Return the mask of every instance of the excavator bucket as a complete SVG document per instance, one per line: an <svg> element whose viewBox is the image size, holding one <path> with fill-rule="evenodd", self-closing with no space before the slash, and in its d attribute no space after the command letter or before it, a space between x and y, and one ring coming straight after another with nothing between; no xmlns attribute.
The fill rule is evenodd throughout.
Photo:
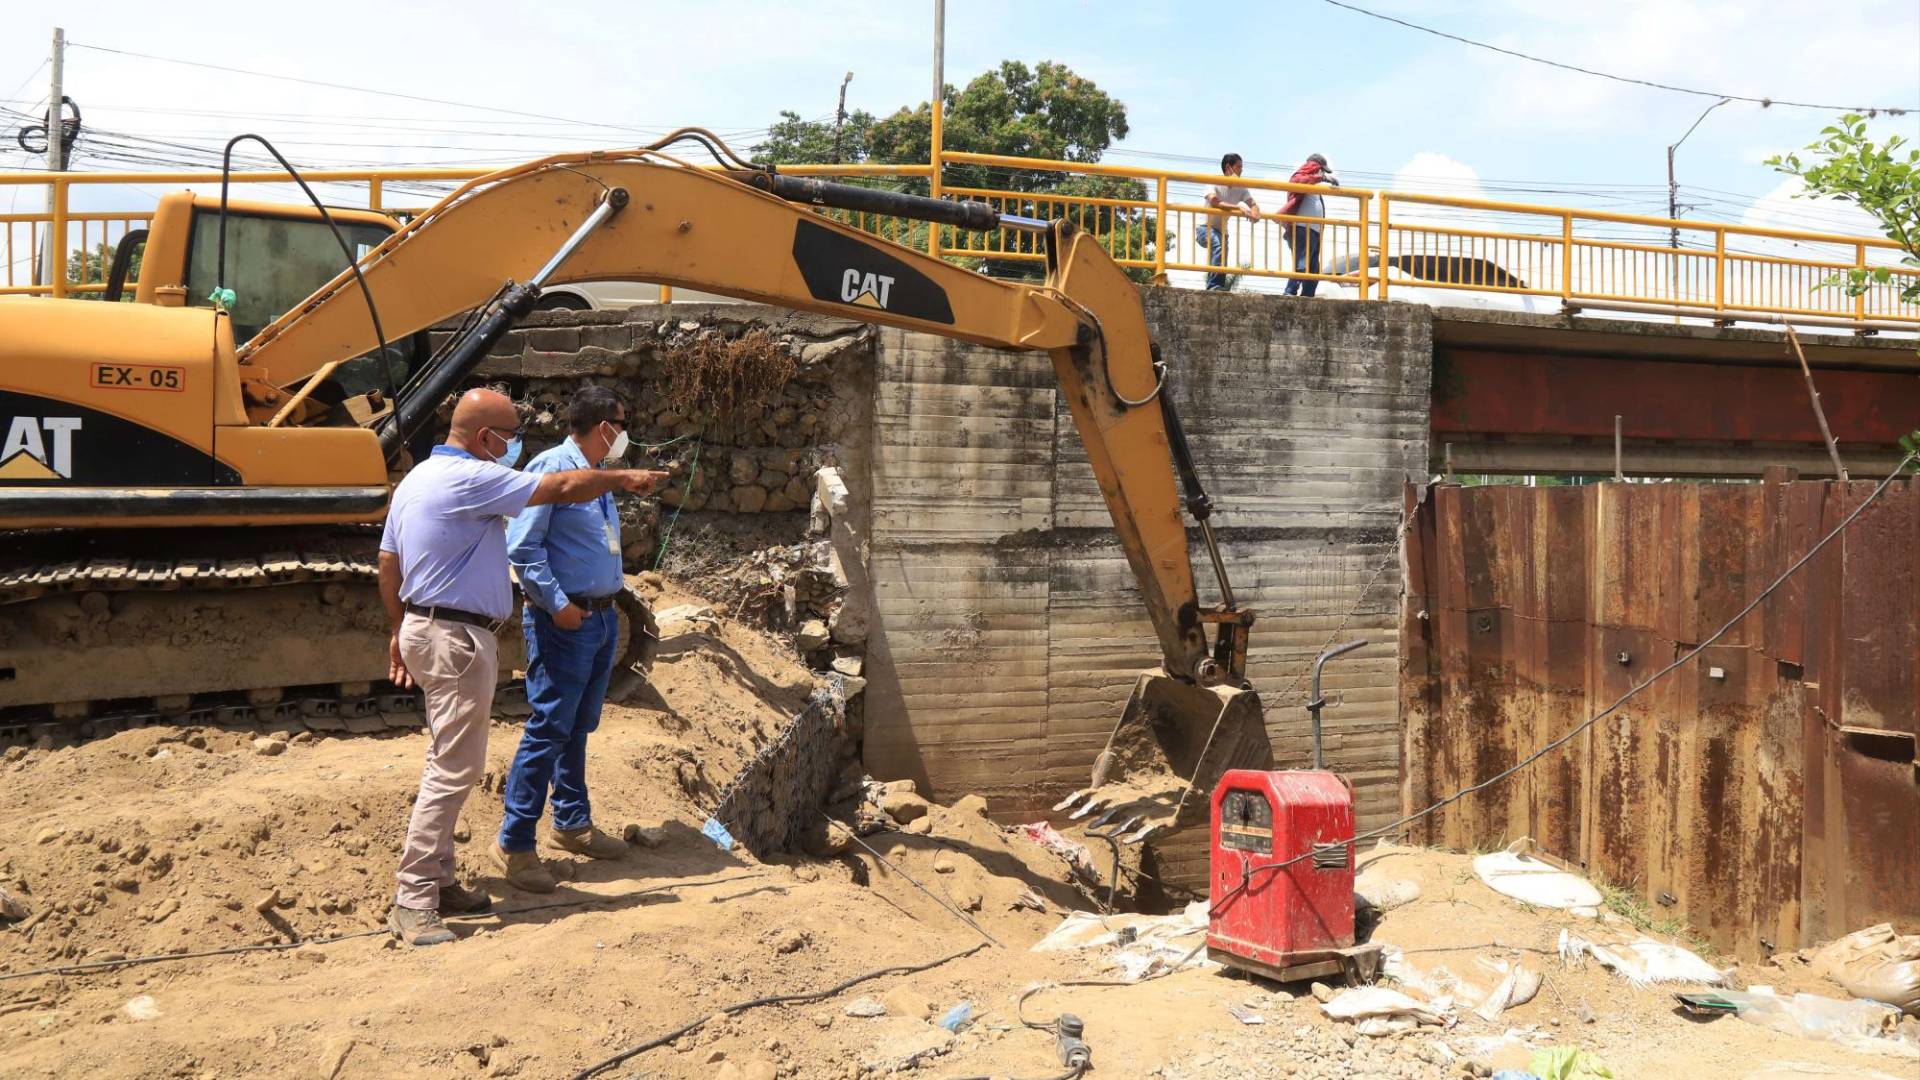
<svg viewBox="0 0 1920 1080"><path fill-rule="evenodd" d="M1088 828L1103 831L1124 844L1156 841L1206 823L1212 791L1224 773L1234 768L1271 769L1272 755L1258 695L1251 690L1228 687L1203 688L1156 671L1143 673L1094 767L1091 786L1076 792L1055 806L1077 820L1098 814Z"/></svg>

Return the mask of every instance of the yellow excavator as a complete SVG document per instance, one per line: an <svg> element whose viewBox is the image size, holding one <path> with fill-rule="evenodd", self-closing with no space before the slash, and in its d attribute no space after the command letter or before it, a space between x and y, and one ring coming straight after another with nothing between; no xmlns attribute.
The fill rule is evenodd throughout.
<svg viewBox="0 0 1920 1080"><path fill-rule="evenodd" d="M984 203L935 199L793 176L743 160L706 132L688 128L649 148L552 156L470 181L403 225L376 213L235 202L184 193L163 198L146 234L120 245L105 299L122 299L133 243L145 243L133 303L17 299L0 305L0 734L64 724L95 732L158 719L249 720L287 714L377 725L382 710L410 711L411 699L385 683L385 632L375 584L373 525L440 407L551 283L610 279L656 282L1019 350L1048 352L1159 639L1163 665L1142 675L1087 788L1060 805L1124 842L1158 841L1162 873L1202 869L1207 798L1223 770L1272 763L1259 703L1244 678L1251 613L1238 610L1136 287L1093 237L1069 224L1002 215ZM1030 231L1044 239L1046 279L1038 285L992 279L844 226L811 207L889 214L956 229ZM1200 604L1175 475L1218 579L1221 604ZM683 139L707 149L719 167L697 167L664 151ZM430 352L423 330L465 313L459 330Z"/></svg>

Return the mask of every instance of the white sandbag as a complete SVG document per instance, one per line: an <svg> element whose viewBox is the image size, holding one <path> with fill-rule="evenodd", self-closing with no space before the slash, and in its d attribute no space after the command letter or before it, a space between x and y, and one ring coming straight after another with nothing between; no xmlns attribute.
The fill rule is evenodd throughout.
<svg viewBox="0 0 1920 1080"><path fill-rule="evenodd" d="M1472 861L1475 872L1488 887L1513 899L1536 906L1570 911L1587 916L1596 915L1604 900L1598 890L1585 878L1524 854L1528 841L1519 841L1505 851L1479 856Z"/></svg>
<svg viewBox="0 0 1920 1080"><path fill-rule="evenodd" d="M1559 941L1559 955L1570 962L1589 954L1605 967L1624 977L1634 986L1641 987L1656 983L1675 982L1715 986L1724 985L1725 975L1697 955L1681 947L1645 938L1620 945L1598 944L1562 929Z"/></svg>
<svg viewBox="0 0 1920 1080"><path fill-rule="evenodd" d="M1345 989L1320 1006L1329 1018L1359 1023L1369 1020L1382 1021L1359 1029L1363 1035L1389 1034L1423 1024L1442 1026L1448 1022L1444 1012L1398 991L1378 986L1364 986Z"/></svg>

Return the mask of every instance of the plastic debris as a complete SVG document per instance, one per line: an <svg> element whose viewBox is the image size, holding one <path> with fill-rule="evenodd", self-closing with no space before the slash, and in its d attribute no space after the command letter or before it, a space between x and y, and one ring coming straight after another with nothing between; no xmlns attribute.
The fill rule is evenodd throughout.
<svg viewBox="0 0 1920 1080"><path fill-rule="evenodd" d="M710 839L723 851L730 851L736 842L725 825L716 818L710 816L703 825L702 830L703 835Z"/></svg>
<svg viewBox="0 0 1920 1080"><path fill-rule="evenodd" d="M1741 1020L1790 1035L1833 1042L1852 1050L1910 1058L1920 1058L1920 1038L1901 1028L1902 1010L1875 1001L1834 999L1800 992L1789 999L1768 993L1722 991L1722 996L1735 1005Z"/></svg>
<svg viewBox="0 0 1920 1080"><path fill-rule="evenodd" d="M1530 1071L1542 1080L1613 1080L1615 1074L1597 1055L1581 1049L1565 1047L1552 1047L1534 1051L1529 1064Z"/></svg>
<svg viewBox="0 0 1920 1080"><path fill-rule="evenodd" d="M1045 821L1023 824L1020 828L1029 839L1065 858L1079 870L1089 873L1097 873L1090 854L1086 846L1065 837Z"/></svg>
<svg viewBox="0 0 1920 1080"><path fill-rule="evenodd" d="M1492 1074L1491 1080L1543 1080L1534 1073L1521 1070L1511 1069L1501 1069Z"/></svg>
<svg viewBox="0 0 1920 1080"><path fill-rule="evenodd" d="M1343 990L1321 1005L1322 1011L1330 1018L1352 1022L1360 1034L1377 1037L1410 1031L1422 1025L1447 1026L1450 1022L1443 1004L1421 1002L1401 992L1378 986L1361 986Z"/></svg>
<svg viewBox="0 0 1920 1080"><path fill-rule="evenodd" d="M1896 935L1890 923L1881 923L1847 935L1819 949L1812 960L1814 970L1838 983L1854 997L1886 1003L1920 1017L1920 935Z"/></svg>
<svg viewBox="0 0 1920 1080"><path fill-rule="evenodd" d="M1537 995L1544 980L1541 974L1522 965L1514 965L1493 992L1489 994L1475 1011L1478 1016L1490 1022L1496 1020L1504 1010L1528 1003Z"/></svg>
<svg viewBox="0 0 1920 1080"><path fill-rule="evenodd" d="M963 1001L950 1008L937 1022L938 1026L950 1032L955 1032L972 1017L973 1009L971 1002Z"/></svg>
<svg viewBox="0 0 1920 1080"><path fill-rule="evenodd" d="M1664 982L1682 982L1718 986L1725 983L1724 974L1690 951L1677 946L1645 938L1621 945L1598 944L1562 929L1558 949L1562 959L1571 963L1587 954L1637 987Z"/></svg>
<svg viewBox="0 0 1920 1080"><path fill-rule="evenodd" d="M1200 943L1208 925L1207 902L1197 900L1178 913L1166 915L1117 914L1104 916L1088 912L1070 912L1054 930L1032 946L1030 951L1045 952L1111 948L1110 963L1130 982L1177 965L1184 967L1214 966L1195 946Z"/></svg>
<svg viewBox="0 0 1920 1080"><path fill-rule="evenodd" d="M1531 856L1532 840L1523 837L1503 851L1477 857L1472 861L1475 872L1488 887L1513 899L1539 907L1568 910L1575 914L1596 917L1604 899L1597 889L1584 878Z"/></svg>
<svg viewBox="0 0 1920 1080"><path fill-rule="evenodd" d="M1264 1016L1243 1005L1228 1005L1227 1010L1229 1014L1244 1025L1261 1025L1265 1023Z"/></svg>

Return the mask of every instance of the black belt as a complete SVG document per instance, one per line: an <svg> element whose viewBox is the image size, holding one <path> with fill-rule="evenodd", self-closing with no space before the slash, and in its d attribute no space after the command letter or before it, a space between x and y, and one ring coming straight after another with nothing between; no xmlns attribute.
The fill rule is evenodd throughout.
<svg viewBox="0 0 1920 1080"><path fill-rule="evenodd" d="M610 608L615 604L618 593L599 597L585 598L569 595L568 599L570 603L590 611L604 610Z"/></svg>
<svg viewBox="0 0 1920 1080"><path fill-rule="evenodd" d="M497 633L507 619L498 619L450 607L430 607L407 602L404 607L407 612L432 620L442 620L456 622L483 628L492 633Z"/></svg>

